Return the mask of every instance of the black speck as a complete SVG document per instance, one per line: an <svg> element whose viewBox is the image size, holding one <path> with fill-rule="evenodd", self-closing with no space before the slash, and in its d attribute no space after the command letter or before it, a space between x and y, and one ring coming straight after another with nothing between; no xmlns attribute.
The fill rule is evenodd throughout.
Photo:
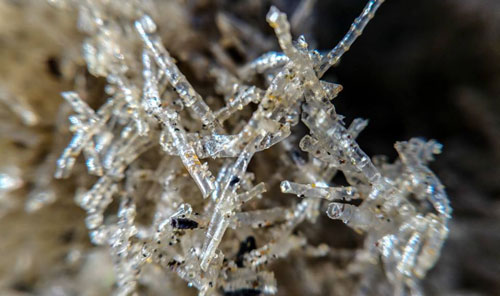
<svg viewBox="0 0 500 296"><path fill-rule="evenodd" d="M60 240L61 242L66 244L69 243L74 240L75 236L75 231L72 229L70 229L66 231L60 236Z"/></svg>
<svg viewBox="0 0 500 296"><path fill-rule="evenodd" d="M238 267L243 267L244 265L243 264L244 254L256 249L256 242L254 236L250 236L240 243L240 247L238 252L236 256L236 261L235 261Z"/></svg>
<svg viewBox="0 0 500 296"><path fill-rule="evenodd" d="M244 288L240 289L232 291L224 291L224 295L227 296L254 296L261 295L261 290L248 288Z"/></svg>
<svg viewBox="0 0 500 296"><path fill-rule="evenodd" d="M198 227L198 222L195 221L190 219L184 218L175 218L171 220L171 225L173 228L182 229L194 229Z"/></svg>
<svg viewBox="0 0 500 296"><path fill-rule="evenodd" d="M47 59L46 63L48 71L56 78L58 78L58 79L62 77L62 72L61 72L58 59L55 57L52 56Z"/></svg>
<svg viewBox="0 0 500 296"><path fill-rule="evenodd" d="M303 160L301 153L298 149L295 149L291 151L291 157L294 162L298 163L302 163L304 162L304 158Z"/></svg>
<svg viewBox="0 0 500 296"><path fill-rule="evenodd" d="M16 282L12 285L12 289L19 292L24 292L29 293L33 291L32 287L27 283L22 281L18 281L20 282Z"/></svg>
<svg viewBox="0 0 500 296"><path fill-rule="evenodd" d="M21 149L25 149L29 147L24 143L19 141L18 141L13 141L12 143L15 147Z"/></svg>
<svg viewBox="0 0 500 296"><path fill-rule="evenodd" d="M240 180L240 178L236 176L234 176L230 182L229 185L232 186L236 185Z"/></svg>
<svg viewBox="0 0 500 296"><path fill-rule="evenodd" d="M175 260L170 260L172 261L168 262L168 266L171 268L175 267L175 266L180 264L179 262Z"/></svg>
<svg viewBox="0 0 500 296"><path fill-rule="evenodd" d="M231 58L235 63L240 64L244 62L244 56L240 53L236 47L232 46L231 46L227 48L226 47L226 52Z"/></svg>

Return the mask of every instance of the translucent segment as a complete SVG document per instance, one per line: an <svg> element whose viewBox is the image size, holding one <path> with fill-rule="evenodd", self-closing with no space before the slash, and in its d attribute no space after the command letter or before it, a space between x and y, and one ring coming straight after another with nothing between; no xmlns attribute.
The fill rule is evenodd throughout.
<svg viewBox="0 0 500 296"><path fill-rule="evenodd" d="M202 253L202 256L200 264L202 270L206 271L209 265L212 260L216 249L219 245L226 230L229 224L230 220L230 212L224 212L220 210L216 210L210 222L205 242Z"/></svg>
<svg viewBox="0 0 500 296"><path fill-rule="evenodd" d="M108 204L112 202L112 195L117 192L118 188L111 178L104 176L98 180L90 190L78 198L77 202L82 208L89 212L98 212L103 211Z"/></svg>
<svg viewBox="0 0 500 296"><path fill-rule="evenodd" d="M242 178L247 169L249 163L255 152L258 145L262 139L262 136L257 136L245 147L239 156L220 179L219 184L220 188L214 193L219 195L214 197L216 204L208 228L205 240L203 244L201 258L201 266L202 270L206 271L215 253L230 222L235 209L240 204L234 202L236 193L237 185Z"/></svg>
<svg viewBox="0 0 500 296"><path fill-rule="evenodd" d="M249 201L253 198L262 194L266 192L266 187L264 182L261 182L249 190L245 192L238 195L237 198L240 203L244 203Z"/></svg>
<svg viewBox="0 0 500 296"><path fill-rule="evenodd" d="M95 146L91 145L86 145L83 150L84 155L86 159L86 164L88 168L89 173L94 175L101 176L103 175L104 171L103 167L100 160L100 157L95 148Z"/></svg>
<svg viewBox="0 0 500 296"><path fill-rule="evenodd" d="M432 219L428 227L425 238L425 242L423 244L419 255L417 259L417 264L415 264L414 271L415 275L420 278L424 278L427 272L436 262L440 255L442 247L446 238L448 234L448 228L443 222L438 219Z"/></svg>
<svg viewBox="0 0 500 296"><path fill-rule="evenodd" d="M263 94L260 90L253 86L244 89L239 92L235 98L231 98L227 105L223 108L219 110L215 113L215 117L221 122L225 121L227 119L235 112L244 109L242 108L252 102L256 103L260 101Z"/></svg>
<svg viewBox="0 0 500 296"><path fill-rule="evenodd" d="M200 159L209 158L217 158L236 157L242 151L234 149L234 142L238 141L238 136L232 135L220 135L216 134L200 137L200 135L196 133L197 134L186 134L188 142L191 143L193 148ZM180 155L178 150L168 133L164 133L161 137L165 137L160 140L164 151L171 155Z"/></svg>
<svg viewBox="0 0 500 296"><path fill-rule="evenodd" d="M297 236L292 235L288 236L283 236L264 246L258 249L251 251L246 260L253 267L266 264L279 258L282 258L289 254L290 251L303 247L306 243L306 238Z"/></svg>
<svg viewBox="0 0 500 296"><path fill-rule="evenodd" d="M63 92L62 95L79 115L69 117L74 131L74 135L69 145L64 150L57 162L57 167L55 175L56 178L64 178L68 177L80 153L83 152L87 160L86 164L90 173L100 176L104 174L103 164L102 164L93 139L94 135L99 133L104 126L106 121L110 116L109 109L114 106L112 101L106 104L96 113L74 92Z"/></svg>
<svg viewBox="0 0 500 296"><path fill-rule="evenodd" d="M279 42L281 48L285 54L289 57L293 57L297 54L296 50L292 44L292 38L290 32L290 26L288 22L285 14L280 12L275 6L272 6L269 11L266 17L268 24L274 29Z"/></svg>
<svg viewBox="0 0 500 296"><path fill-rule="evenodd" d="M375 183L380 179L381 175L377 168L373 164L368 156L359 146L353 138L347 131L343 125L336 120L327 115L324 110L313 107L313 102L309 108L312 112L305 117L303 115L303 121L311 130L314 133L317 140L321 139L319 145L323 144L325 148L329 148L329 153L335 154L335 152L332 148L340 150L352 164L362 173L363 173L370 182Z"/></svg>
<svg viewBox="0 0 500 296"><path fill-rule="evenodd" d="M80 153L83 149L86 142L90 139L90 135L82 131L77 131L73 137L70 143L64 150L61 156L57 162L57 169L55 175L56 178L64 178L68 177L76 161L76 158Z"/></svg>
<svg viewBox="0 0 500 296"><path fill-rule="evenodd" d="M354 139L357 138L361 131L365 129L368 124L368 120L367 120L360 118L355 118L349 126L347 130L347 131Z"/></svg>
<svg viewBox="0 0 500 296"><path fill-rule="evenodd" d="M140 136L146 136L149 131L149 125L144 115L143 107L141 109L140 103L139 90L130 84L128 80L120 75L120 76L113 76L113 82L117 83L124 97L124 101L127 103L128 111L131 115L136 127L137 131Z"/></svg>
<svg viewBox="0 0 500 296"><path fill-rule="evenodd" d="M241 151L234 149L233 144L237 139L237 136L231 135L224 135L212 134L214 135L205 136L196 141L194 147L196 151L200 158L204 158L237 157Z"/></svg>
<svg viewBox="0 0 500 296"><path fill-rule="evenodd" d="M202 194L205 198L209 196L215 188L214 183L213 177L207 167L201 163L193 147L189 143L186 138L186 135L184 131L172 124L166 124L166 126L170 136L172 137L174 144L177 148L178 153L184 165L198 186Z"/></svg>
<svg viewBox="0 0 500 296"><path fill-rule="evenodd" d="M388 257L392 256L395 251L394 250L396 243L396 236L392 234L384 236L380 239L379 243L379 247L381 251L382 256L387 257Z"/></svg>
<svg viewBox="0 0 500 296"><path fill-rule="evenodd" d="M396 142L395 147L399 154L401 159L411 176L411 182L415 192L419 196L428 200L440 214L448 219L451 217L452 210L442 184L433 172L429 168L425 166L426 162L431 159L433 153L440 153L441 149L440 144L434 141L430 141L427 143L420 139L412 139L408 142Z"/></svg>
<svg viewBox="0 0 500 296"><path fill-rule="evenodd" d="M339 200L344 199L349 200L354 198L358 198L357 192L356 188L350 186L344 187L324 187L316 185L315 183L311 184L300 184L288 181L282 181L280 186L282 193L290 193L295 194L300 197L305 197L320 198L328 200Z"/></svg>
<svg viewBox="0 0 500 296"><path fill-rule="evenodd" d="M354 42L362 33L364 29L368 23L373 17L375 13L379 7L385 0L370 0L366 5L359 17L357 17L346 34L343 38L323 59L317 70L319 78L323 75L329 68L337 63L340 59L344 53L348 51Z"/></svg>
<svg viewBox="0 0 500 296"><path fill-rule="evenodd" d="M216 19L216 24L226 38L230 38L234 40L236 36L247 44L252 44L257 48L252 49L247 46L248 52L244 52L249 56L255 56L261 53L269 50L275 46L272 41L259 30L253 26L250 25L241 19L236 17L233 15L223 12L218 12ZM238 39L237 45L238 49L244 50L243 45Z"/></svg>
<svg viewBox="0 0 500 296"><path fill-rule="evenodd" d="M247 294L251 293L254 294L258 292L266 294L275 294L277 291L277 285L276 280L273 273L268 271L260 271L254 272L248 268L238 268L228 273L228 278L224 285L224 289L225 293L233 295L235 294L237 295L243 293Z"/></svg>
<svg viewBox="0 0 500 296"><path fill-rule="evenodd" d="M243 79L248 79L256 74L262 74L269 70L277 68L282 67L290 60L285 54L277 52L267 52L258 58L242 67L239 72L239 76Z"/></svg>
<svg viewBox="0 0 500 296"><path fill-rule="evenodd" d="M341 220L345 223L347 224L352 218L354 214L354 211L356 211L356 207L352 205L348 204L338 203L330 203L328 206L327 210L327 214L329 218L336 220Z"/></svg>
<svg viewBox="0 0 500 296"><path fill-rule="evenodd" d="M10 109L21 119L23 123L29 126L37 125L40 120L39 117L24 97L20 96L15 96L11 93L4 87L0 86L0 102L2 102Z"/></svg>
<svg viewBox="0 0 500 296"><path fill-rule="evenodd" d="M49 204L55 201L57 198L56 194L52 188L40 188L32 191L29 195L28 200L25 205L25 210L29 213L36 211L40 209L44 206Z"/></svg>
<svg viewBox="0 0 500 296"><path fill-rule="evenodd" d="M421 237L418 232L414 232L408 241L407 245L404 249L402 258L400 262L397 267L399 271L403 274L407 276L411 276L412 270L411 270L415 263L420 246L421 242Z"/></svg>
<svg viewBox="0 0 500 296"><path fill-rule="evenodd" d="M11 168L7 167L0 172L0 193L2 193L12 191L22 187L24 183L24 182L20 175L21 172L15 169L16 168Z"/></svg>
<svg viewBox="0 0 500 296"><path fill-rule="evenodd" d="M253 211L245 212L240 212L235 214L235 220L242 225L247 225L251 226L255 228L261 228L259 227L269 226L279 221L284 221L289 212L288 210L284 208L275 207L273 208Z"/></svg>
<svg viewBox="0 0 500 296"><path fill-rule="evenodd" d="M77 93L72 91L67 91L69 92L62 92L61 95L70 105L76 113L83 115L87 120L96 120L95 113L87 104L87 103L83 101Z"/></svg>
<svg viewBox="0 0 500 296"><path fill-rule="evenodd" d="M293 46L291 37L290 28L286 15L280 12L276 7L272 6L266 17L269 24L274 30L281 48L286 55L294 62L292 65L298 75L303 76L305 81L304 86L308 88L316 97L321 99L327 97L327 93L321 84L313 69L313 65L308 52L307 51L307 44L304 38L299 38L299 44L302 48L302 51Z"/></svg>
<svg viewBox="0 0 500 296"><path fill-rule="evenodd" d="M324 81L320 81L321 86L325 92L327 98L330 100L334 99L342 90L344 88L339 84Z"/></svg>
<svg viewBox="0 0 500 296"><path fill-rule="evenodd" d="M151 28L152 19L146 16L134 23L140 36L147 47L153 54L153 57L172 86L183 100L186 107L190 107L197 114L204 124L208 125L213 124L217 125L215 116L210 109L181 72L176 65L168 52L159 41L151 39L148 35L147 30Z"/></svg>
<svg viewBox="0 0 500 296"><path fill-rule="evenodd" d="M152 115L164 125L168 134L171 139L174 146L184 165L198 186L204 198L208 197L215 188L213 182L213 177L207 167L200 162L199 158L194 149L188 140L186 133L179 122L177 113L167 108L162 108L157 89L157 77L153 72L151 66L151 61L148 54L143 54L143 63L144 67L143 74L145 82L144 88L145 100L144 104L146 112ZM167 152L171 150L169 144L163 140L162 145Z"/></svg>
<svg viewBox="0 0 500 296"><path fill-rule="evenodd" d="M294 32L301 32L302 27L305 22L312 16L313 9L316 2L316 0L301 0L294 12L291 18L291 26Z"/></svg>

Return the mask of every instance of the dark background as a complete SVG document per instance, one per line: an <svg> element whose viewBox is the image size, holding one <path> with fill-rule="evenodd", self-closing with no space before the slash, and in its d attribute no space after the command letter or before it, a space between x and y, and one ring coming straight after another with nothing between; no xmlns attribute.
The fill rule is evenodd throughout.
<svg viewBox="0 0 500 296"><path fill-rule="evenodd" d="M416 1L388 0L381 7L375 17L338 66L328 72L327 79L337 81L345 87L335 102L338 112L346 116L347 123L355 117L370 118L370 124L359 138L360 145L369 155L382 154L397 157L391 143L417 136L436 139L444 145L443 152L431 166L446 186L454 211L450 235L437 266L430 273L425 283L429 294L473 295L481 294L498 295L500 288L500 70L500 1L471 0L441 1L420 0ZM317 48L331 48L343 35L367 1L347 0L323 1L319 0L315 9L316 20L312 32L318 43Z"/></svg>

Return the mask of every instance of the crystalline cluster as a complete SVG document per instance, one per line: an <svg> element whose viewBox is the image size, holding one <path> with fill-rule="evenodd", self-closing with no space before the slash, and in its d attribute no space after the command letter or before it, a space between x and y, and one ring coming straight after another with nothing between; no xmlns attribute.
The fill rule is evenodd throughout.
<svg viewBox="0 0 500 296"><path fill-rule="evenodd" d="M384 0L370 0L342 40L329 52L312 51L303 35L292 41L291 28L298 31L307 18L314 1L302 0L289 24L286 15L273 6L267 14L267 22L276 35L281 52L271 51L273 42L243 21L222 13L215 17L221 41L204 40L188 22L190 10L178 1L121 1L105 0L65 1L51 0L53 6L78 12L78 29L86 35L82 46L83 58L90 74L105 79L105 100L94 110L86 100L85 87L63 93L62 97L72 109L69 129L74 136L57 161L56 178L68 178L79 164L78 158L82 155L89 175L77 186L75 200L86 213L85 221L92 244L106 249L114 267L114 292L118 295L139 294L174 288L178 276L202 295L265 295L277 293L280 285L272 265L292 257L318 259L344 258L345 263L336 265L324 277L331 277L337 294L347 293L369 295L374 291L403 295L420 293L419 282L436 261L448 233L447 224L452 211L442 184L427 165L441 149L440 143L415 138L394 144L400 158L391 163L380 157L371 159L354 140L367 125L367 120L356 119L346 126L343 117L336 112L332 101L342 89L341 85L321 80L324 73L337 63L361 33ZM325 244L313 245L299 228L303 223L318 223L320 214L341 221L361 235L364 241L360 249L336 249ZM15 171L0 172L0 195L22 185ZM214 84L204 98L183 72L195 77L210 75ZM55 200L54 194L47 189L29 199L27 208L33 211ZM18 100L11 108L27 124L35 124L37 119L30 107ZM298 272L307 286L318 288L321 279L303 266ZM235 63L224 49L229 44L244 54L247 63ZM260 154L266 155L266 171L252 167L252 161ZM161 8L178 17L158 23L162 16ZM341 186L331 181L340 173L348 183ZM40 180L39 188L47 188L50 181ZM164 43L162 35L178 45ZM177 57L187 69L179 69ZM175 56L167 48L174 48Z"/></svg>

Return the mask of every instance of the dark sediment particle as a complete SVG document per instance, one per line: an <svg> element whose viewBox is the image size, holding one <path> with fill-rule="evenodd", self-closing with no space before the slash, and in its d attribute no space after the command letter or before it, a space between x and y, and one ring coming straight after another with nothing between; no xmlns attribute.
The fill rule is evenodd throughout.
<svg viewBox="0 0 500 296"><path fill-rule="evenodd" d="M184 218L173 218L171 221L171 225L173 228L182 229L194 229L198 227L198 222L195 221L190 219Z"/></svg>
<svg viewBox="0 0 500 296"><path fill-rule="evenodd" d="M254 236L250 236L240 243L240 247L238 252L236 256L236 261L235 261L238 267L243 267L243 264L244 254L248 253L253 250L256 249L256 242Z"/></svg>
<svg viewBox="0 0 500 296"><path fill-rule="evenodd" d="M240 178L236 176L234 176L230 182L229 185L232 186L236 185L240 180Z"/></svg>
<svg viewBox="0 0 500 296"><path fill-rule="evenodd" d="M62 73L60 67L58 59L55 57L52 56L48 58L46 62L47 68L50 74L51 74L56 78L60 78L62 77Z"/></svg>
<svg viewBox="0 0 500 296"><path fill-rule="evenodd" d="M170 269L173 269L177 267L183 263L175 260L171 260L167 265L168 265Z"/></svg>
<svg viewBox="0 0 500 296"><path fill-rule="evenodd" d="M227 296L254 296L261 295L262 291L257 289L245 288L241 289L240 289L232 291L224 291L224 295Z"/></svg>
<svg viewBox="0 0 500 296"><path fill-rule="evenodd" d="M66 231L60 236L60 241L65 244L67 244L71 242L75 239L76 235L76 233L74 229L70 229Z"/></svg>

